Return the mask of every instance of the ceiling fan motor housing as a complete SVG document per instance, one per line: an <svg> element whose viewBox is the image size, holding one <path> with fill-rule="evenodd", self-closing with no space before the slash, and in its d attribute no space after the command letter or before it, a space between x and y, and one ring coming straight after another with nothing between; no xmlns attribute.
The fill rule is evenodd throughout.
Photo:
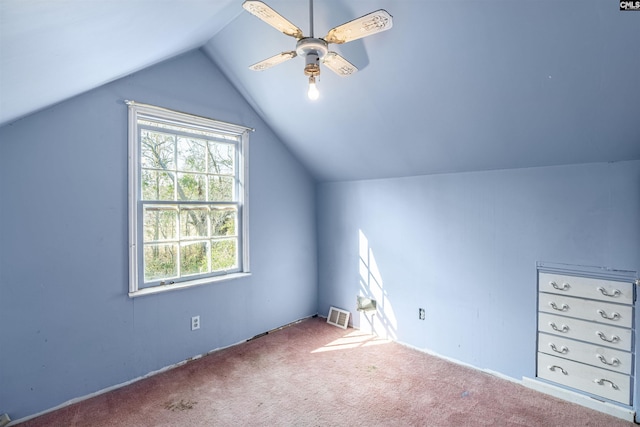
<svg viewBox="0 0 640 427"><path fill-rule="evenodd" d="M318 76L320 73L320 68L319 63L328 52L328 43L322 39L307 37L299 40L296 46L296 51L297 55L305 57L306 64L304 70L304 74L308 76Z"/></svg>

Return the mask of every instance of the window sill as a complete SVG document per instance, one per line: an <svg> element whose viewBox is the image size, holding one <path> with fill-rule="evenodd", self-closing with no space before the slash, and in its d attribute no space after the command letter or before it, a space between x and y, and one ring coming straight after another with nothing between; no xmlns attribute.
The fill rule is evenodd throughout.
<svg viewBox="0 0 640 427"><path fill-rule="evenodd" d="M217 283L225 281L243 278L251 276L251 272L241 272L194 280L180 283L156 286L141 289L128 293L129 297L131 298L161 293L169 291L185 289L203 285Z"/></svg>

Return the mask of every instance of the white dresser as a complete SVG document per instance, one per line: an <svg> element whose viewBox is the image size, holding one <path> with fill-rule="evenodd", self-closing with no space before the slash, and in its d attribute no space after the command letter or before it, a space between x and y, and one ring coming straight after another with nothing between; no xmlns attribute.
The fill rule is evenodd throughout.
<svg viewBox="0 0 640 427"><path fill-rule="evenodd" d="M634 285L632 281L605 280L551 272L538 271L538 332L537 377L586 393L628 406L632 405L634 371L633 367L634 341L633 325L634 315Z"/></svg>

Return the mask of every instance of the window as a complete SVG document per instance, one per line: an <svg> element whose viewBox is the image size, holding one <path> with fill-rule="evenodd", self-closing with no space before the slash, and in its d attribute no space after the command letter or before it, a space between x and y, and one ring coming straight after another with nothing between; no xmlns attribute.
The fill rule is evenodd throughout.
<svg viewBox="0 0 640 427"><path fill-rule="evenodd" d="M249 272L248 246L247 171L247 148L249 128L142 104L127 100L129 108L129 226L130 254L129 295L135 296L192 286L242 276Z"/></svg>

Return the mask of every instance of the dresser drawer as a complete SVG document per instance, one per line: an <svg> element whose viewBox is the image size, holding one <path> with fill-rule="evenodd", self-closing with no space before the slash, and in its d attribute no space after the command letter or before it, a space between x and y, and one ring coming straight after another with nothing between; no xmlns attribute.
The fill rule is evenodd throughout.
<svg viewBox="0 0 640 427"><path fill-rule="evenodd" d="M545 292L591 299L595 299L604 301L630 305L633 304L633 283L573 276L553 273L547 273L539 272L539 291Z"/></svg>
<svg viewBox="0 0 640 427"><path fill-rule="evenodd" d="M576 361L598 367L611 370L625 374L630 375L632 371L632 357L630 352L626 352L619 350L573 340L558 336L538 333L538 349L540 352L570 360Z"/></svg>
<svg viewBox="0 0 640 427"><path fill-rule="evenodd" d="M539 312L538 319L538 331L547 333L558 336L586 341L601 346L610 347L626 351L631 351L632 345L632 333L630 329L595 323L547 313Z"/></svg>
<svg viewBox="0 0 640 427"><path fill-rule="evenodd" d="M626 375L602 369L538 352L537 376L569 387L578 389L627 405L631 405L631 377Z"/></svg>
<svg viewBox="0 0 640 427"><path fill-rule="evenodd" d="M633 307L629 305L623 305L610 303L598 300L586 300L568 296L541 292L539 295L539 310L544 312L562 315L621 327L632 328Z"/></svg>

